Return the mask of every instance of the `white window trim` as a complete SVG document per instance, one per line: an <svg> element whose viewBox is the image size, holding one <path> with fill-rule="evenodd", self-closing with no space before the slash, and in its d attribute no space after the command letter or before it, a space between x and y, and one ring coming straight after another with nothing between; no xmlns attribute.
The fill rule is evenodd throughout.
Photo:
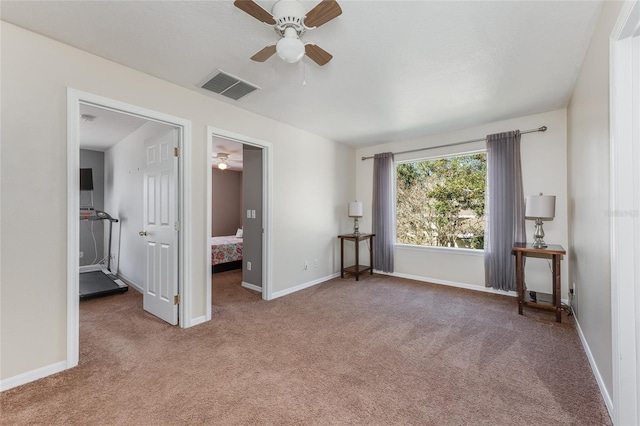
<svg viewBox="0 0 640 426"><path fill-rule="evenodd" d="M473 256L484 257L484 249L474 249L455 247L430 246L422 245L409 244L399 243L395 243L393 247L400 250L413 251L436 252L459 255Z"/></svg>

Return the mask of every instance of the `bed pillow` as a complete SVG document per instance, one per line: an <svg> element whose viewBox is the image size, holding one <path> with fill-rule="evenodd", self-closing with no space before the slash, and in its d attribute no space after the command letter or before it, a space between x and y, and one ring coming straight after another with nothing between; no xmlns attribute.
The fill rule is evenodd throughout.
<svg viewBox="0 0 640 426"><path fill-rule="evenodd" d="M235 236L239 238L242 238L243 236L243 230L242 228L238 228Z"/></svg>

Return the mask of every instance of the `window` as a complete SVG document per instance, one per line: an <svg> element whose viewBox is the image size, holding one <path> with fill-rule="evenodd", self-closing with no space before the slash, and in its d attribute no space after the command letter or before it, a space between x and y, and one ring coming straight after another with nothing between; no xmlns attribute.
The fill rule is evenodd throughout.
<svg viewBox="0 0 640 426"><path fill-rule="evenodd" d="M397 233L396 242L402 244L479 249L484 249L484 214L486 171L486 152L482 152L414 162L399 163L396 167L397 198L396 203Z"/></svg>

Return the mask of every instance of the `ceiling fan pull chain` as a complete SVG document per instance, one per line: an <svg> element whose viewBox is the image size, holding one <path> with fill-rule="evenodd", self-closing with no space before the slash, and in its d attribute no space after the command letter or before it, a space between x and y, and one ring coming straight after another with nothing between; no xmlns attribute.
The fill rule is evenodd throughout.
<svg viewBox="0 0 640 426"><path fill-rule="evenodd" d="M306 61L304 60L302 61L303 65L303 81L302 85L305 86L306 86L307 82L306 81Z"/></svg>

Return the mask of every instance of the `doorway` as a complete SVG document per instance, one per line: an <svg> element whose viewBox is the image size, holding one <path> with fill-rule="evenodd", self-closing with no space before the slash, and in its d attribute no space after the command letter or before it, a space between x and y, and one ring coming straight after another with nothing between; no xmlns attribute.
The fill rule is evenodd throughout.
<svg viewBox="0 0 640 426"><path fill-rule="evenodd" d="M190 229L189 222L185 220L185 207L190 200L191 182L189 175L184 172L190 153L191 124L186 120L72 89L68 89L67 96L67 161L68 165L67 194L68 199L67 246L67 274L68 278L67 293L67 369L77 365L79 356L79 282L78 278L79 264L79 225L78 214L80 203L79 185L80 151L80 114L81 106L89 106L140 119L152 126L163 126L170 129L175 135L175 150L161 141L154 145L160 157L164 158L176 156L174 177L165 174L166 183L174 186L170 198L175 199L175 207L167 209L160 207L165 211L174 210L175 214L166 218L167 225L176 230L175 246L175 275L178 279L173 281L174 290L164 292L160 294L171 303L170 309L175 312L175 321L183 328L190 327L191 309L190 303L179 303L179 298L174 296L181 295L183 300L188 301L191 290L189 269L181 266L188 264L189 256L187 249L189 245ZM148 165L151 157L143 151L146 157L143 161ZM150 182L158 182L157 178L148 178L145 172L145 177ZM142 197L147 204L154 197ZM158 246L157 242L152 242L146 246ZM163 283L157 283L156 290ZM158 211L159 218L163 211Z"/></svg>
<svg viewBox="0 0 640 426"><path fill-rule="evenodd" d="M212 220L214 216L213 207L213 168L222 161L232 165L233 155L228 159L224 159L227 152L218 152L229 146L240 146L233 151L242 153L243 171L242 201L241 205L243 245L242 273L243 277L242 286L261 293L262 299L271 301L271 237L271 228L272 148L271 143L209 126L207 136L207 219L208 217L207 236L213 236ZM211 319L211 309L212 303L211 284L207 288L207 303L206 320ZM213 248L208 238L206 252L213 263L212 252ZM208 265L207 277L211 275L215 265Z"/></svg>

